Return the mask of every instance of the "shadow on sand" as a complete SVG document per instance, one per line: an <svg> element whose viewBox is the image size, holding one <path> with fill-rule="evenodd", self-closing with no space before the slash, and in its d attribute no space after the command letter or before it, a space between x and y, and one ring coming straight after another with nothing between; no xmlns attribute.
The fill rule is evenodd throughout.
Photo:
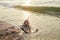
<svg viewBox="0 0 60 40"><path fill-rule="evenodd" d="M20 29L16 29L15 26L12 25L8 23L1 21L0 22L0 40L24 40L22 36L21 34L20 36L21 30Z"/></svg>

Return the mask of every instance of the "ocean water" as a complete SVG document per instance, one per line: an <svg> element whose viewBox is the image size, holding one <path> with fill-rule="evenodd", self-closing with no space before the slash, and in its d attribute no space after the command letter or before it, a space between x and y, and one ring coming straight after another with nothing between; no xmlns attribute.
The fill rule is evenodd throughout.
<svg viewBox="0 0 60 40"><path fill-rule="evenodd" d="M22 10L20 10L12 8L8 8L1 6L0 7L0 21L4 21L13 25L17 27L15 28L19 28L19 26L23 24L24 20L26 20L29 16L29 19L28 19L30 23L32 33L31 34L25 34L22 36L26 39L24 40L60 40L60 18L59 18L55 16L46 14L38 13L34 13ZM33 33L35 30L36 29L38 29L38 32Z"/></svg>

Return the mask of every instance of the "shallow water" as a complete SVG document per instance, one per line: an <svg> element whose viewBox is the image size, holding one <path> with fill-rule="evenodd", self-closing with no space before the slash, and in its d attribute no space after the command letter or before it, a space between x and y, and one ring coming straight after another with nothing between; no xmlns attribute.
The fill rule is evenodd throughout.
<svg viewBox="0 0 60 40"><path fill-rule="evenodd" d="M17 28L21 25L23 24L24 20L28 18L29 16L29 21L32 29L30 30L33 31L36 29L38 29L38 32L37 33L25 34L23 35L25 35L27 40L29 39L32 40L60 40L60 18L46 14L44 14L38 13L40 14L36 13L28 12L23 10L19 10L12 8L8 8L1 6L0 7L0 21L7 21L5 22L9 23L13 25L17 27L15 28Z"/></svg>

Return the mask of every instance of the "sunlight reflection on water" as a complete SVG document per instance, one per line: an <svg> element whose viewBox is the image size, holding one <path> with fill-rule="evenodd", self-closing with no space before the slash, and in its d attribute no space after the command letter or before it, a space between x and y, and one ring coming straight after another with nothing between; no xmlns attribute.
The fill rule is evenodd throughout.
<svg viewBox="0 0 60 40"><path fill-rule="evenodd" d="M36 29L37 27L39 29L38 33L34 33L30 35L26 35L28 36L26 37L31 36L35 38L31 40L40 40L41 37L41 40L49 40L47 39L51 40L55 40L56 38L56 40L60 39L60 35L59 37L60 33L59 31L60 29L59 25L60 27L60 18L54 17L55 16L46 15L42 14L42 16L39 12L39 14L35 13L37 14L29 12L21 10L11 9L4 8L0 7L0 20L5 21L9 23L15 25L13 26L17 26L17 27L21 25L24 21L25 20L29 18L29 21L31 24L32 31ZM40 31L41 31L41 32L40 33ZM58 35L57 36L57 34L58 34ZM27 40L28 40L28 39L27 38Z"/></svg>
<svg viewBox="0 0 60 40"><path fill-rule="evenodd" d="M23 17L23 20L29 19L29 17L31 14L29 12L23 11L22 17L23 15L22 19Z"/></svg>

